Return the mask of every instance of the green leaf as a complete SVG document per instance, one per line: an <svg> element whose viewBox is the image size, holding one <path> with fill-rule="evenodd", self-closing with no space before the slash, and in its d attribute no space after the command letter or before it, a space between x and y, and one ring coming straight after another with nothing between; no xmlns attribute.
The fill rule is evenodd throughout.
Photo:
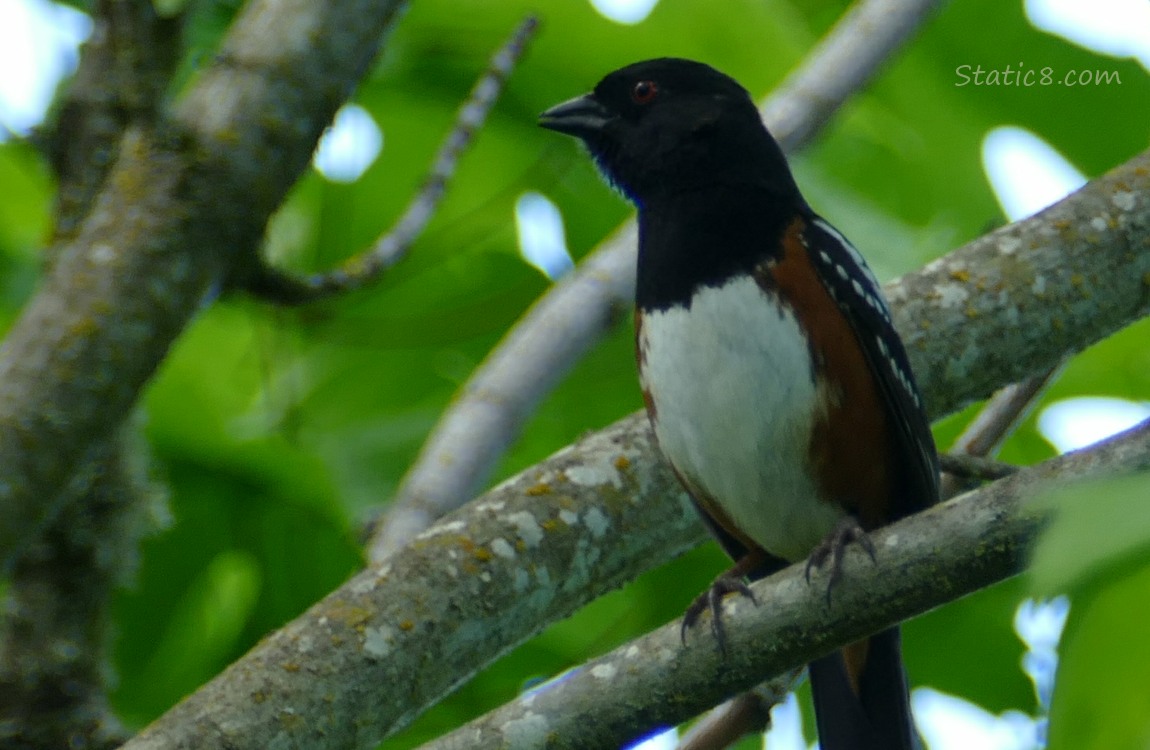
<svg viewBox="0 0 1150 750"><path fill-rule="evenodd" d="M1123 574L1146 563L1150 553L1150 472L1136 475L1070 484L1034 500L1036 507L1051 510L1053 518L1035 548L1031 571L1031 586L1036 596L1047 597L1063 593L1100 590L1112 576Z"/></svg>
<svg viewBox="0 0 1150 750"><path fill-rule="evenodd" d="M1150 563L1128 570L1123 576L1095 580L1098 585L1076 597L1062 648L1050 719L1048 750L1132 750L1146 748L1150 742L1150 680L1146 679L1147 666L1150 662L1150 639L1146 638L1145 605L1150 598Z"/></svg>

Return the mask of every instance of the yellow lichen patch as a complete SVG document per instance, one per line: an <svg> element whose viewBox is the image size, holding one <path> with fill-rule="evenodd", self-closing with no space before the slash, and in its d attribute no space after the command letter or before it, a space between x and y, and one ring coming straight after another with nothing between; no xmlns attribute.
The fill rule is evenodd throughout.
<svg viewBox="0 0 1150 750"><path fill-rule="evenodd" d="M541 496L551 494L553 491L552 487L546 482L541 482L528 488L524 491L527 496Z"/></svg>
<svg viewBox="0 0 1150 750"><path fill-rule="evenodd" d="M964 312L965 316L972 319L979 316L979 312L976 308L972 306L968 306Z"/></svg>
<svg viewBox="0 0 1150 750"><path fill-rule="evenodd" d="M399 623L399 627L401 630L408 631L412 630L415 626L415 623L411 620L404 620Z"/></svg>
<svg viewBox="0 0 1150 750"><path fill-rule="evenodd" d="M263 691L257 691L252 694L252 700L257 704L261 704L266 701L267 697Z"/></svg>
<svg viewBox="0 0 1150 750"><path fill-rule="evenodd" d="M286 729L296 731L303 729L305 726L305 722L302 716L293 712L287 711L281 711L279 717L281 725Z"/></svg>
<svg viewBox="0 0 1150 750"><path fill-rule="evenodd" d="M559 520L554 518L549 519L545 520L540 524L544 531L553 531L560 527ZM1148 283L1150 283L1150 279L1148 279Z"/></svg>
<svg viewBox="0 0 1150 750"><path fill-rule="evenodd" d="M300 671L300 665L295 662L286 662L283 666L284 671L291 673L295 673Z"/></svg>
<svg viewBox="0 0 1150 750"><path fill-rule="evenodd" d="M1072 286L1079 287L1083 286L1085 282L1084 276L1080 273L1073 273L1070 278L1070 282Z"/></svg>
<svg viewBox="0 0 1150 750"><path fill-rule="evenodd" d="M70 337L79 338L86 338L90 336L99 329L99 325L93 317L85 316L78 319L70 328L69 333Z"/></svg>
<svg viewBox="0 0 1150 750"><path fill-rule="evenodd" d="M968 282L970 279L970 274L968 270L964 269L952 269L949 274L951 279L964 283Z"/></svg>
<svg viewBox="0 0 1150 750"><path fill-rule="evenodd" d="M614 464L615 468L621 471L628 469L631 465L631 461L628 457L624 455L620 455L615 459Z"/></svg>
<svg viewBox="0 0 1150 750"><path fill-rule="evenodd" d="M479 547L474 550L474 557L482 562L486 562L492 559L493 553L485 547Z"/></svg>
<svg viewBox="0 0 1150 750"><path fill-rule="evenodd" d="M349 627L358 628L371 619L373 612L368 608L352 605L345 602L337 602L330 607L326 614L330 621L341 623Z"/></svg>

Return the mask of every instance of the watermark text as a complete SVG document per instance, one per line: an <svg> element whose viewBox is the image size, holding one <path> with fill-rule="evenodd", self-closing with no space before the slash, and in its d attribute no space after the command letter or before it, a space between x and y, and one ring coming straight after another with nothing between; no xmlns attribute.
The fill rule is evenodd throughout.
<svg viewBox="0 0 1150 750"><path fill-rule="evenodd" d="M1020 62L1017 67L1009 64L1002 68L985 68L980 65L959 65L955 71L957 78L956 87L973 86L1006 87L1059 86L1065 87L1111 85L1121 85L1119 71L1111 70L1071 69L1061 72L1052 67L1030 68Z"/></svg>

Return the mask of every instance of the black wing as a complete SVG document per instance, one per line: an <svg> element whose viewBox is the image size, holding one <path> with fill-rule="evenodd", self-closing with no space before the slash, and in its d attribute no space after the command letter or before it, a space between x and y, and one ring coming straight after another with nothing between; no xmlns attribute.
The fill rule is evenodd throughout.
<svg viewBox="0 0 1150 750"><path fill-rule="evenodd" d="M916 384L903 343L893 326L889 309L877 280L856 248L830 224L812 212L807 218L806 238L812 261L820 270L820 278L851 324L886 402L896 419L899 445L909 471L905 488L908 496L895 498L897 516L901 518L937 502L939 490L939 464L935 445L921 394Z"/></svg>

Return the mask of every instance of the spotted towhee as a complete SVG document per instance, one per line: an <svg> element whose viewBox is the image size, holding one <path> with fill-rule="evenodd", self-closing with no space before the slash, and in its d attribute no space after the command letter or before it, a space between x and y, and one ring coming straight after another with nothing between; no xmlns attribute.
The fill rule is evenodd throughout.
<svg viewBox="0 0 1150 750"><path fill-rule="evenodd" d="M719 598L728 591L747 591L743 578L764 576L785 564L808 558L808 566L831 560L833 584L845 545L855 540L874 555L864 533L928 506L938 496L938 459L922 401L878 283L857 250L803 200L778 144L766 130L749 94L734 80L701 63L675 58L637 63L607 75L591 93L556 106L540 116L542 126L583 139L605 177L638 206L639 234L636 345L643 395L658 444L721 544L738 563L687 611L686 627L709 605L720 637ZM919 745L910 714L897 627L811 663L810 672L821 745L824 750L904 750Z"/></svg>

